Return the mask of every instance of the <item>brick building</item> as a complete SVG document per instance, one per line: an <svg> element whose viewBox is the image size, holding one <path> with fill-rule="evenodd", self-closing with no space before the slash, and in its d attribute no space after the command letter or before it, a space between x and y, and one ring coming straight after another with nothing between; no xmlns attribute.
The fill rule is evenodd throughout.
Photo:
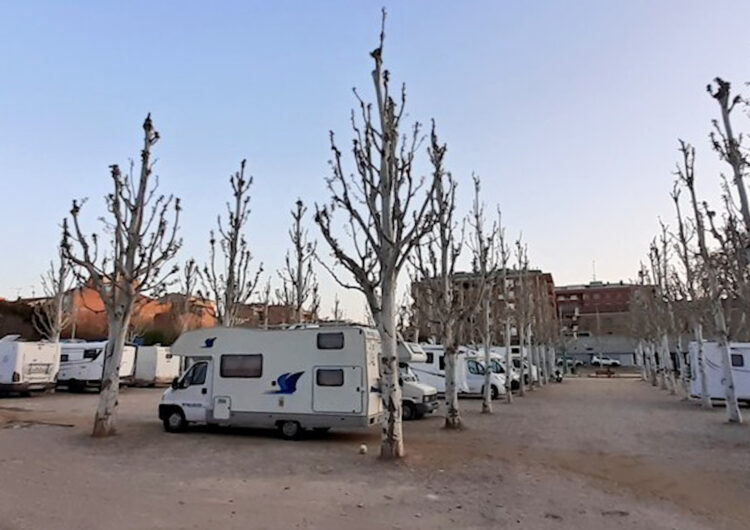
<svg viewBox="0 0 750 530"><path fill-rule="evenodd" d="M537 299L542 301L546 313L553 322L552 326L558 330L554 280L551 274L540 270L528 270L523 275L518 271L507 270L508 308L513 313L517 308L521 286L525 286L527 293L536 293ZM434 302L429 284L432 280L413 281L412 288L413 305L410 325L412 333L417 329L420 340L435 339L438 343L442 340L440 326L431 315L430 308ZM493 344L504 344L504 324L500 319L506 309L506 302L503 295L502 271L497 271L490 282L490 313L497 316L492 324ZM481 279L475 273L459 272L454 275L454 282L457 296L463 299L462 304L475 305L481 285ZM481 320L478 310L459 326L459 344L469 344L477 342L478 338L477 334L478 324ZM518 330L514 324L511 329L511 342L518 345Z"/></svg>
<svg viewBox="0 0 750 530"><path fill-rule="evenodd" d="M584 361L589 361L594 354L604 355L617 358L624 364L633 364L636 338L632 329L631 302L636 291L644 287L622 282L614 283L594 282L582 285L559 286L555 288L555 295L562 334L566 339L565 343L569 354Z"/></svg>

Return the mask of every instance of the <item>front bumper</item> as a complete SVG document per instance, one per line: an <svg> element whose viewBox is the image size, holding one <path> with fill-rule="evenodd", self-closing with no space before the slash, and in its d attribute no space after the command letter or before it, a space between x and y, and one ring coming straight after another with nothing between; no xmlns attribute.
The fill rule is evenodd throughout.
<svg viewBox="0 0 750 530"><path fill-rule="evenodd" d="M426 402L416 404L417 413L421 415L431 413L437 409L439 403L436 397L434 400Z"/></svg>
<svg viewBox="0 0 750 530"><path fill-rule="evenodd" d="M55 388L56 384L53 380L46 382L28 382L10 383L0 384L0 393L15 393L19 392L42 391L51 390L49 389Z"/></svg>

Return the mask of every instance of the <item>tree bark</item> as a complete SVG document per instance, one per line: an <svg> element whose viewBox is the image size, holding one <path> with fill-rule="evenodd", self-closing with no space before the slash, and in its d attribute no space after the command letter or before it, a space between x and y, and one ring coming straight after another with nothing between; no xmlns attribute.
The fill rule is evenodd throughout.
<svg viewBox="0 0 750 530"><path fill-rule="evenodd" d="M524 364L525 333L525 325L522 323L518 323L519 343L520 374L519 396L524 398L526 389L525 379L526 371Z"/></svg>
<svg viewBox="0 0 750 530"><path fill-rule="evenodd" d="M444 352L445 366L445 403L446 407L445 428L450 429L460 429L462 426L462 421L458 405L458 391L456 383L456 373L457 355L455 345L445 346Z"/></svg>
<svg viewBox="0 0 750 530"><path fill-rule="evenodd" d="M129 321L129 313L124 320L108 319L109 332L104 354L104 364L100 395L94 422L93 437L105 437L116 433L116 416L118 403L119 385L119 372Z"/></svg>
<svg viewBox="0 0 750 530"><path fill-rule="evenodd" d="M708 389L708 383L705 364L705 360L703 350L703 343L702 324L698 322L694 324L694 335L697 346L697 367L701 381L701 399L702 407L706 409L711 409L713 406L711 398Z"/></svg>
<svg viewBox="0 0 750 530"><path fill-rule="evenodd" d="M482 327L485 367L484 383L483 396L482 413L492 413L491 373L490 338L490 308L489 293L486 293L483 301L483 323Z"/></svg>
<svg viewBox="0 0 750 530"><path fill-rule="evenodd" d="M506 383L506 402L510 404L513 400L512 393L512 373L513 369L511 347L511 327L509 315L507 309L504 309L505 315L505 337L504 335L505 355ZM504 286L504 304L507 304L507 288ZM503 281L505 282L505 272Z"/></svg>
<svg viewBox="0 0 750 530"><path fill-rule="evenodd" d="M382 346L381 369L381 387L382 397L385 414L383 420L381 446L381 457L387 459L403 457L404 451L402 424L401 389L398 383L398 373L396 319L395 278L394 270L384 266L382 288L381 313L377 321Z"/></svg>

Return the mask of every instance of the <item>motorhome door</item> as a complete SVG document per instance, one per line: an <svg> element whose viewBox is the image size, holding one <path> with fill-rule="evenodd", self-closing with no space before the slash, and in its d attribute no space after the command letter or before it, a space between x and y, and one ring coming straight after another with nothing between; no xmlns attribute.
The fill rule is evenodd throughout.
<svg viewBox="0 0 750 530"><path fill-rule="evenodd" d="M313 395L313 408L315 412L361 413L363 409L363 400L367 389L363 379L363 371L361 367L355 366L320 366L314 368Z"/></svg>
<svg viewBox="0 0 750 530"><path fill-rule="evenodd" d="M195 363L188 369L180 380L179 396L181 405L187 421L195 421L199 422L206 421L207 417L207 411L211 406L211 402L212 394L211 390L212 378L212 362L208 360L202 360Z"/></svg>

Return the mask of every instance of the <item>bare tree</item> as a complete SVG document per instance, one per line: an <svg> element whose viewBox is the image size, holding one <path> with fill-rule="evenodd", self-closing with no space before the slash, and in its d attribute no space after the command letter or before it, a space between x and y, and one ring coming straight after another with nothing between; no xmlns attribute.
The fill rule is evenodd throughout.
<svg viewBox="0 0 750 530"><path fill-rule="evenodd" d="M459 408L456 374L458 343L460 327L474 312L485 288L484 280L474 296L467 296L466 290L457 287L456 274L456 264L463 247L463 233L457 234L458 226L454 218L456 183L453 177L444 167L444 157L448 146L439 143L433 124L429 152L436 192L431 197L431 211L435 225L426 243L417 247L411 262L428 297L429 318L435 322L440 332L445 364L445 427L451 429L461 429L462 421Z"/></svg>
<svg viewBox="0 0 750 530"><path fill-rule="evenodd" d="M72 300L66 294L73 286L74 280L69 261L65 258L62 246L58 248L59 260L57 264L51 260L49 268L41 278L42 289L46 300L34 306L33 324L37 332L49 342L59 342L62 331L71 323Z"/></svg>
<svg viewBox="0 0 750 530"><path fill-rule="evenodd" d="M714 130L710 136L714 148L719 154L732 168L733 179L740 199L740 208L745 230L745 243L746 257L749 250L747 236L750 232L750 207L748 203L747 189L744 184L744 174L747 166L747 162L741 144L742 136L736 137L731 124L731 113L735 106L744 100L738 95L731 99L731 87L730 83L717 77L714 81L717 85L715 89L710 85L706 89L712 97L717 100L721 111L723 129L715 119L713 122Z"/></svg>
<svg viewBox="0 0 750 530"><path fill-rule="evenodd" d="M510 296L511 292L509 288L508 268L510 260L510 250L505 241L505 229L502 224L502 215L498 208L498 216L497 247L499 254L499 265L502 271L502 296L503 298L502 315L504 323L504 331L503 335L505 351L506 389L506 399L507 403L512 403L512 371L511 335L512 329L511 322L513 318L514 310L514 302L511 302Z"/></svg>
<svg viewBox="0 0 750 530"><path fill-rule="evenodd" d="M473 270L480 279L482 287L476 306L481 307L481 339L483 344L485 373L484 381L482 411L484 413L492 413L492 405L493 393L491 383L491 331L490 284L495 275L497 267L495 244L498 227L495 223L487 230L485 229L484 206L480 200L481 183L479 176L473 175L474 195L472 210L468 221L474 232L470 245L472 253Z"/></svg>
<svg viewBox="0 0 750 530"><path fill-rule="evenodd" d="M233 204L227 203L227 220L223 223L221 216L217 216L217 221L219 238L218 245L223 258L222 263L217 263L217 237L213 230L210 234L210 263L204 266L202 277L204 289L214 298L216 317L221 326L230 327L238 324L240 306L248 302L257 288L260 275L263 269L262 262L254 275L249 269L253 259L246 236L242 233L250 213L250 196L249 191L253 181L252 177L245 177L246 160L242 159L240 170L229 177L234 199Z"/></svg>
<svg viewBox="0 0 750 530"><path fill-rule="evenodd" d="M296 209L291 212L293 223L289 233L292 244L292 254L288 251L285 258L285 268L277 273L282 281L282 288L277 290L277 297L284 305L291 306L294 311L295 322L300 323L304 321L304 306L310 299L311 303L311 313L318 313L315 306L319 304L317 279L313 270L312 265L317 243L308 241L307 232L302 225L304 215L307 209L299 198L295 203Z"/></svg>
<svg viewBox="0 0 750 530"><path fill-rule="evenodd" d="M524 396L527 389L527 380L528 382L528 389L532 389L533 379L533 374L527 361L527 356L528 352L526 343L529 338L531 303L530 290L527 284L528 262L528 258L526 246L522 244L520 238L516 242L516 252L518 275L515 281L514 291L515 295L515 314L514 319L518 330L520 359L520 377L519 396Z"/></svg>
<svg viewBox="0 0 750 530"><path fill-rule="evenodd" d="M176 317L178 330L180 335L190 329L191 320L194 315L200 314L201 310L196 306L194 298L200 274L198 266L195 260L191 258L184 263L180 280L180 289L179 296L173 298L172 305L172 309Z"/></svg>
<svg viewBox="0 0 750 530"><path fill-rule="evenodd" d="M706 231L702 213L699 207L694 186L695 181L694 170L695 151L693 147L680 140L680 150L683 156L682 167L678 166L678 177L688 189L692 204L700 255L708 289L708 297L722 355L722 365L724 380L727 421L741 424L742 420L737 401L731 365L728 331L725 316L721 305L719 280L716 269L711 258L706 241Z"/></svg>
<svg viewBox="0 0 750 530"><path fill-rule="evenodd" d="M109 248L99 250L100 238L95 234L85 235L80 218L83 202L74 199L69 220L65 218L63 226L63 256L79 268L79 272L88 277L104 303L108 322L108 340L105 352L101 391L93 429L93 436L108 436L115 432L119 385L119 370L123 349L135 302L142 293L162 291L177 268L164 269L182 245L177 233L181 202L172 196L157 195L158 181L150 183L153 168L151 150L160 137L148 115L144 122L144 144L141 155L139 176L135 178L132 161L128 175L123 175L118 165L109 166L114 188L113 192L105 196L110 219L104 221L105 232L110 235ZM170 227L170 210L173 214Z"/></svg>
<svg viewBox="0 0 750 530"><path fill-rule="evenodd" d="M680 189L678 180L675 184L671 196L675 206L678 226L676 250L683 267L684 277L683 281L685 294L683 298L687 308L687 315L692 331L697 350L697 368L701 381L701 401L704 408L712 409L712 404L708 389L708 381L706 373L705 359L703 353L702 307L705 301L699 299L696 284L697 263L694 257L695 253L691 247L688 227L683 217L680 206ZM691 152L687 145L681 142L681 150L684 158L686 154L692 157ZM681 173L678 165L678 175ZM682 174L686 174L684 169Z"/></svg>
<svg viewBox="0 0 750 530"><path fill-rule="evenodd" d="M269 329L269 310L271 303L271 282L270 277L266 283L261 292L261 298L260 302L263 307L262 320L261 324L264 329Z"/></svg>
<svg viewBox="0 0 750 530"><path fill-rule="evenodd" d="M334 322L340 322L344 319L344 314L341 308L340 298L337 293L334 297L334 304L332 314L332 318Z"/></svg>
<svg viewBox="0 0 750 530"><path fill-rule="evenodd" d="M337 147L331 132L332 175L327 182L332 196L330 205L316 208L315 219L337 262L344 266L354 278L355 284L343 282L331 267L326 267L340 285L363 292L382 341L381 372L381 391L385 412L382 430L381 457L397 458L404 455L401 414L401 392L398 382L396 319L396 291L398 275L411 251L432 226L427 213L435 184L430 183L422 203L414 204L424 181L414 177L413 163L422 137L420 124L415 124L409 136L401 134L401 122L405 106L405 89L401 90L400 106L390 92L390 73L383 69L383 54L385 15L383 11L379 45L370 53L374 63L372 76L376 99L375 108L363 100L354 92L359 102L360 121L352 114L352 125L355 137L352 149L357 174L349 176L344 172L341 152ZM335 235L332 220L337 209L345 211L351 246L342 245Z"/></svg>

